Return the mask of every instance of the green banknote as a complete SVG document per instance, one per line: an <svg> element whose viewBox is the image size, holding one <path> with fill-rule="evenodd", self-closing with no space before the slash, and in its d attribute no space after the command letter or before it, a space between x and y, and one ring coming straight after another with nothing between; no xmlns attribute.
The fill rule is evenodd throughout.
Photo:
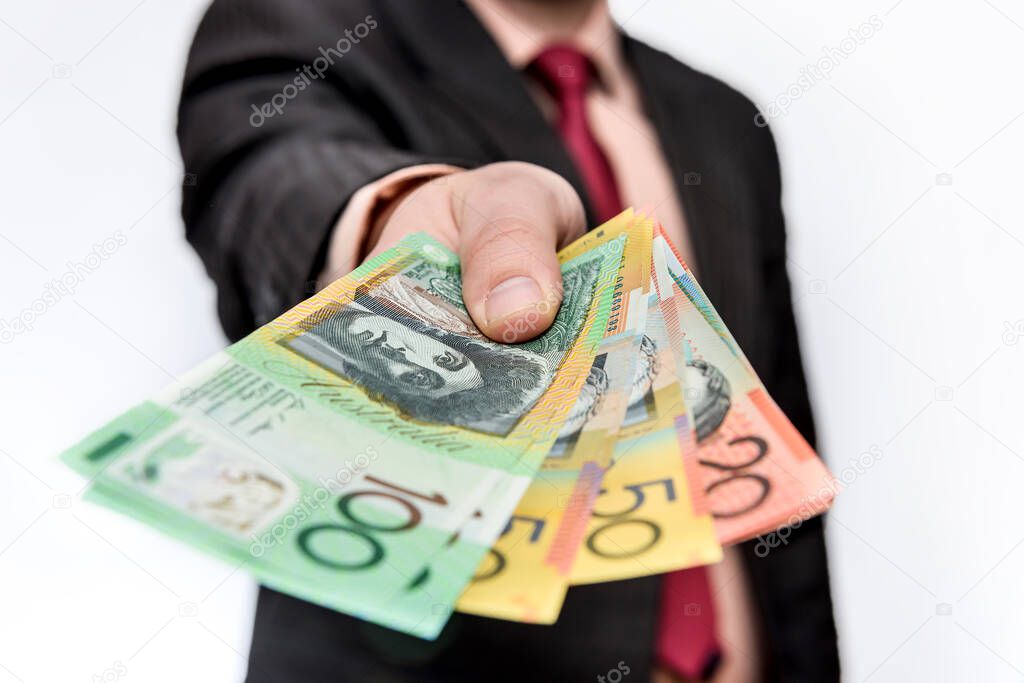
<svg viewBox="0 0 1024 683"><path fill-rule="evenodd" d="M624 244L622 239L563 262L564 302L550 331L531 342L510 347L487 340L473 325L461 300L461 272L455 255L425 235L413 235L193 370L172 386L104 426L62 455L63 461L92 481L88 497L246 569L267 585L386 626L428 638L435 637L449 616L454 602L507 519L507 513L481 514L493 507L512 509L549 449L588 375L606 321ZM484 520L456 546L452 540L472 517Z"/></svg>

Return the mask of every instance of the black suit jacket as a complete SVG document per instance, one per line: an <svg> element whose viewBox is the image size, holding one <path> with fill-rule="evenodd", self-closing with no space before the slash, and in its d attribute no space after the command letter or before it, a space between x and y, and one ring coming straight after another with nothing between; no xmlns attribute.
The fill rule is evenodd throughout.
<svg viewBox="0 0 1024 683"><path fill-rule="evenodd" d="M555 130L545 121L516 72L466 6L452 0L217 0L202 20L188 60L177 129L187 174L182 208L188 236L217 285L220 318L229 336L235 340L307 296L322 265L331 227L355 190L393 170L416 164L447 161L467 168L502 160L523 160L552 169L570 181L586 203L586 191ZM755 106L732 88L624 35L624 51L635 73L676 183L705 288L776 400L810 442L814 433L791 304L776 149L769 131L754 124ZM659 581L655 577L572 589L559 622L553 627L531 626L457 615L436 644L417 641L264 589L259 601L250 665L251 681L364 681L593 680L622 661L631 668L631 680L644 681L649 670ZM750 543L744 549L766 635L769 679L822 682L838 678L838 663L821 521L813 519L794 532L784 546L759 559Z"/></svg>

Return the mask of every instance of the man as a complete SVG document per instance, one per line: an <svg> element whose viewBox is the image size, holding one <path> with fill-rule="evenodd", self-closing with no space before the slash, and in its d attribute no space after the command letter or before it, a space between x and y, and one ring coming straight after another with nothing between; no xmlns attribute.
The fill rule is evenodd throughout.
<svg viewBox="0 0 1024 683"><path fill-rule="evenodd" d="M655 209L778 403L811 442L814 434L791 306L776 150L769 131L755 123L754 105L727 86L617 32L604 0L490 0L413 2L397 0L216 0L199 27L185 75L178 130L186 168L196 179L185 191L183 211L188 235L218 286L220 319L230 337L238 338L338 276L414 231L427 231L461 255L462 295L474 322L488 337L505 342L527 341L553 321L562 292L555 250L627 205ZM542 627L457 615L435 643L406 637L262 588L248 672L250 681L384 681L603 680L830 681L839 677L821 521L812 519L764 558L749 544L730 550L716 567L572 589L556 626Z"/></svg>

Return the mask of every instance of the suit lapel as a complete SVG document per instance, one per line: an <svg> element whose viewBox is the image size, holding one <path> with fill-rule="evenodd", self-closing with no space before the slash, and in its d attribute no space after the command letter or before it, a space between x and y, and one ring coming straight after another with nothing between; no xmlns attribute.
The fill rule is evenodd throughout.
<svg viewBox="0 0 1024 683"><path fill-rule="evenodd" d="M731 152L716 146L704 131L718 124L715 112L703 103L698 74L685 66L666 64L666 57L627 36L626 47L646 100L647 111L657 131L663 151L667 158L686 217L689 234L700 271L701 284L740 343L745 345L756 368L770 361L762 356L765 343L754 343L758 328L754 314L761 296L751 276L755 268L750 240L740 227L744 214L749 221L750 212L736 206L746 201L733 191L730 176L746 170L721 163ZM777 579L762 560L754 560L751 542L744 544L746 569L758 589L758 607L761 623L769 627L772 641L780 637L777 617L764 597L775 592ZM701 173L700 182L686 182L686 173Z"/></svg>
<svg viewBox="0 0 1024 683"><path fill-rule="evenodd" d="M420 62L424 78L434 90L441 92L471 128L485 143L489 161L516 160L540 165L557 173L569 181L588 207L588 221L593 218L585 187L556 131L546 120L527 90L522 75L508 63L497 45L469 8L462 3L451 0L433 0L429 2L406 2L386 0L388 22L400 31L414 58Z"/></svg>
<svg viewBox="0 0 1024 683"><path fill-rule="evenodd" d="M625 37L625 51L637 78L644 101L644 107L657 133L658 141L667 160L686 221L687 231L700 274L701 285L708 291L720 291L719 268L714 267L715 255L720 252L717 238L722 236L715 206L717 199L704 182L708 167L702 157L694 100L698 94L679 79L680 69L666 69L665 63L656 63L664 58L639 41ZM692 174L699 174L700 182L686 181ZM673 81L666 81L671 73Z"/></svg>
<svg viewBox="0 0 1024 683"><path fill-rule="evenodd" d="M756 342L759 328L758 311L764 306L758 235L760 212L767 209L757 201L756 192L759 181L746 148L753 125L735 118L740 96L706 76L637 41L626 38L626 52L633 65L646 100L647 111L656 129L684 210L702 285L739 342L747 347L755 368L772 360L762 356L770 346ZM738 98L730 104L728 97Z"/></svg>
<svg viewBox="0 0 1024 683"><path fill-rule="evenodd" d="M588 225L595 224L586 189L557 132L546 120L526 88L521 74L509 64L495 42L467 6L454 0L434 0L427 2L383 0L384 18L400 34L431 90L442 93L451 109L467 124L467 134L482 140L487 158L481 161L521 160L550 169L568 180L587 205ZM625 54L632 65L686 216L689 232L705 289L712 295L723 292L727 268L719 267L728 241L728 208L708 172L717 165L707 157L701 137L702 118L696 75L684 68L632 38L623 37ZM702 173L700 184L686 183L687 173Z"/></svg>

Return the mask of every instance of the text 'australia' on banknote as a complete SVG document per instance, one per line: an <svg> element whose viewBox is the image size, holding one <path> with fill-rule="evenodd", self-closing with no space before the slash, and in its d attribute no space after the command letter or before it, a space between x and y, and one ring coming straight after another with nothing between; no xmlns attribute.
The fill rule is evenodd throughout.
<svg viewBox="0 0 1024 683"><path fill-rule="evenodd" d="M92 480L93 498L249 570L264 583L326 606L424 637L435 636L503 520L480 532L481 543L464 544L459 554L447 552L453 534L493 498L525 484L551 445L593 361L622 253L621 242L563 264L567 300L550 331L529 343L512 347L487 340L473 325L462 302L457 257L425 235L413 235L182 377L176 384L96 431L63 455L64 461ZM424 570L439 556L453 564L433 573L429 592L423 589Z"/></svg>

